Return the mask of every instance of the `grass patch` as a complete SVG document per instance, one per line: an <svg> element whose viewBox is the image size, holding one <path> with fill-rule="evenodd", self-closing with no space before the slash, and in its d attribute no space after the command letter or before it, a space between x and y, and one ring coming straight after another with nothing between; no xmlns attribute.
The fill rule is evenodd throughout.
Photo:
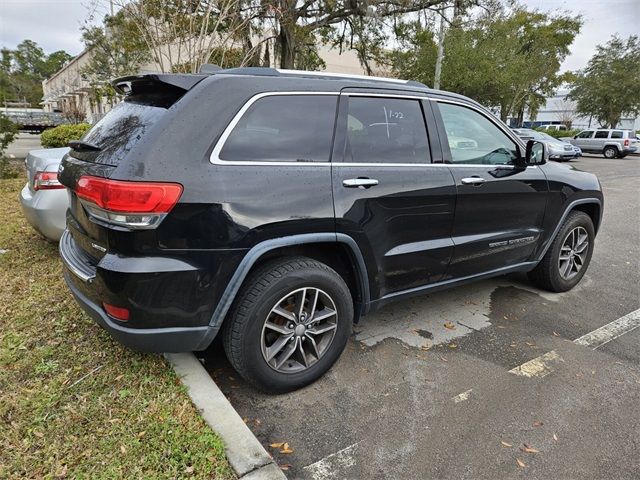
<svg viewBox="0 0 640 480"><path fill-rule="evenodd" d="M0 250L7 250L0 254L0 439L0 478L232 478L233 474L226 460L222 441L204 423L175 374L160 356L133 352L112 341L108 334L90 320L76 304L63 281L57 246L44 240L23 219L17 195L24 183L23 179L0 180Z"/></svg>

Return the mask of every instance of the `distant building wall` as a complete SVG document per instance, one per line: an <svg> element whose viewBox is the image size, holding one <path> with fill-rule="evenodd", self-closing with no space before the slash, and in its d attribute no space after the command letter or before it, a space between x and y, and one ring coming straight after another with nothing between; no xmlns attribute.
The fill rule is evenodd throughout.
<svg viewBox="0 0 640 480"><path fill-rule="evenodd" d="M597 128L601 126L598 121L592 118L581 116L576 113L576 105L574 101L566 99L568 92L567 90L561 90L556 95L547 98L545 103L540 109L535 118L531 118L527 111L524 118L523 126L528 127L537 127L541 125L552 124L561 124L570 121L573 129ZM640 118L627 117L622 117L616 128L640 130ZM510 117L509 122L511 126L515 126L515 119Z"/></svg>

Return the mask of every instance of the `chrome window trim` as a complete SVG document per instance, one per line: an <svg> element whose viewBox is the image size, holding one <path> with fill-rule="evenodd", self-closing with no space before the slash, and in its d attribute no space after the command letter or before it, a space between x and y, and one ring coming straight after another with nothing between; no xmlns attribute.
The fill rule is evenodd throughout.
<svg viewBox="0 0 640 480"><path fill-rule="evenodd" d="M308 95L339 96L341 92L289 91L271 91L259 93L251 97L239 110L225 129L216 144L210 156L210 163L218 165L238 165L261 166L299 166L303 167L312 166L329 166L332 162L295 162L273 161L254 161L224 160L218 157L227 140L233 130L250 107L259 100L266 97L275 96L295 96Z"/></svg>
<svg viewBox="0 0 640 480"><path fill-rule="evenodd" d="M273 161L231 161L220 159L219 155L230 134L249 108L260 99L271 96L308 95L343 96L378 97L384 97L415 100L427 100L454 104L473 109L487 118L512 139L517 138L506 131L495 120L490 118L481 110L469 104L446 99L437 99L426 96L384 93L321 91L323 92L305 91L272 91L259 93L251 97L239 110L225 129L216 144L210 156L210 163L215 165L250 166L279 166L302 167L325 166L348 167L435 167L460 168L472 168L493 166L504 168L516 168L512 165L461 164L445 163L377 163L335 162L295 162ZM518 140L518 145L525 149L524 145ZM537 166L528 166L527 168L537 168Z"/></svg>

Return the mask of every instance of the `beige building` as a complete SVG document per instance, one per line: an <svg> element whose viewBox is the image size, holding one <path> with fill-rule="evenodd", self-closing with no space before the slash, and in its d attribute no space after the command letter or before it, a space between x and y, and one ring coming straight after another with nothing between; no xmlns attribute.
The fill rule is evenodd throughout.
<svg viewBox="0 0 640 480"><path fill-rule="evenodd" d="M68 113L76 111L83 113L87 122L95 123L114 106L107 99L97 99L92 97L89 82L82 78L81 72L87 65L91 57L91 52L85 50L51 77L43 81L43 109L48 112L57 112ZM359 62L356 53L352 51L345 51L341 53L337 50L326 47L320 47L319 54L326 64L326 71L345 74L361 74L365 73ZM141 66L138 73L151 73L160 71L157 64L150 63Z"/></svg>

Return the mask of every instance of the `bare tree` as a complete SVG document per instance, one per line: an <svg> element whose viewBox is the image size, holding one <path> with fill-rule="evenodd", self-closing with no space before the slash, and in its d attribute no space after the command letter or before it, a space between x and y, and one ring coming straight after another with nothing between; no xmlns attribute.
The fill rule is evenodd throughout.
<svg viewBox="0 0 640 480"><path fill-rule="evenodd" d="M559 121L569 129L571 129L573 121L575 120L577 116L574 103L566 98L557 99L552 106L555 110L555 118Z"/></svg>
<svg viewBox="0 0 640 480"><path fill-rule="evenodd" d="M197 72L203 64L209 63L213 56L224 63L225 56L235 48L242 48L242 39L243 29L252 18L239 15L241 0L112 0L116 7L135 24L139 33L162 72Z"/></svg>

